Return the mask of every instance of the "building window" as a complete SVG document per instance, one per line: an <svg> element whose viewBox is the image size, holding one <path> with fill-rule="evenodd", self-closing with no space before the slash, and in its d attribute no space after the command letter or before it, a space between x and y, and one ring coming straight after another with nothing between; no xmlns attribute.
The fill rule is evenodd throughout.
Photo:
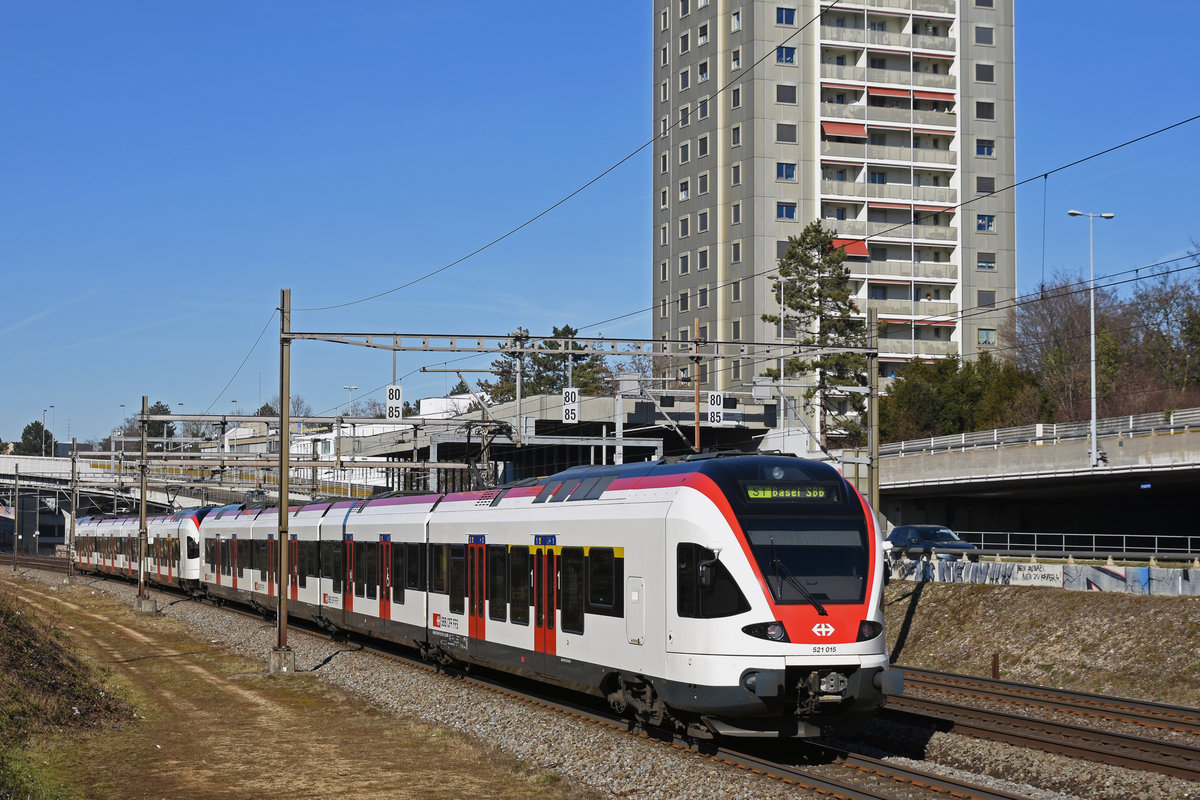
<svg viewBox="0 0 1200 800"><path fill-rule="evenodd" d="M996 304L996 290L977 290L977 306L981 308L994 308Z"/></svg>
<svg viewBox="0 0 1200 800"><path fill-rule="evenodd" d="M740 263L742 259L741 252L741 241L736 241L731 244L731 263Z"/></svg>
<svg viewBox="0 0 1200 800"><path fill-rule="evenodd" d="M690 263L689 254L685 253L678 256L679 274L682 275L687 275L690 270Z"/></svg>
<svg viewBox="0 0 1200 800"><path fill-rule="evenodd" d="M708 61L706 60L701 62L698 67L698 79L700 82L707 81L709 77Z"/></svg>
<svg viewBox="0 0 1200 800"><path fill-rule="evenodd" d="M977 63L975 66L975 78L976 82L989 83L994 83L994 65L990 64Z"/></svg>
<svg viewBox="0 0 1200 800"><path fill-rule="evenodd" d="M704 308L708 307L708 297L709 291L707 287L702 287L698 290L697 297L697 308ZM706 332L705 333L702 328L702 334L700 338L707 339Z"/></svg>
<svg viewBox="0 0 1200 800"><path fill-rule="evenodd" d="M664 224L660 228L660 245L665 245L669 244L669 235L668 226Z"/></svg>
<svg viewBox="0 0 1200 800"><path fill-rule="evenodd" d="M668 278L668 262L663 260L660 264L660 273L659 281L666 281Z"/></svg>
<svg viewBox="0 0 1200 800"><path fill-rule="evenodd" d="M667 153L661 153L660 156L660 173L664 174L668 172L668 161L669 157Z"/></svg>
<svg viewBox="0 0 1200 800"><path fill-rule="evenodd" d="M697 253L697 270L706 270L709 266L709 252L707 248L701 248Z"/></svg>
<svg viewBox="0 0 1200 800"><path fill-rule="evenodd" d="M996 268L996 256L995 252L989 252L979 251L977 254L977 269L981 270L994 271Z"/></svg>
<svg viewBox="0 0 1200 800"><path fill-rule="evenodd" d="M668 205L668 190L664 188L660 190L660 208L666 208Z"/></svg>
<svg viewBox="0 0 1200 800"><path fill-rule="evenodd" d="M669 10L662 10L660 17L660 30L666 30L669 25Z"/></svg>
<svg viewBox="0 0 1200 800"><path fill-rule="evenodd" d="M732 362L731 369L731 377L733 381L737 381L741 380L741 361L736 359Z"/></svg>
<svg viewBox="0 0 1200 800"><path fill-rule="evenodd" d="M697 176L697 190L699 195L703 195L708 193L708 179L709 175L707 171Z"/></svg>
<svg viewBox="0 0 1200 800"><path fill-rule="evenodd" d="M731 108L740 108L741 104L741 86L737 87L734 87L731 92Z"/></svg>
<svg viewBox="0 0 1200 800"><path fill-rule="evenodd" d="M669 128L669 117L664 117L660 119L660 137L664 139L667 135Z"/></svg>
<svg viewBox="0 0 1200 800"><path fill-rule="evenodd" d="M983 26L977 25L975 28L975 44L980 45L994 45L994 29L989 26Z"/></svg>
<svg viewBox="0 0 1200 800"><path fill-rule="evenodd" d="M776 24L780 25L795 26L796 13L795 9L787 8L777 7L776 12Z"/></svg>
<svg viewBox="0 0 1200 800"><path fill-rule="evenodd" d="M685 54L690 51L690 34L686 32L680 35L679 43L680 53Z"/></svg>
<svg viewBox="0 0 1200 800"><path fill-rule="evenodd" d="M887 61L885 57L869 57L868 62L868 68L872 69L883 70L887 69Z"/></svg>
<svg viewBox="0 0 1200 800"><path fill-rule="evenodd" d="M975 0L975 6L981 8L994 8L994 0Z"/></svg>
<svg viewBox="0 0 1200 800"><path fill-rule="evenodd" d="M777 162L777 180L782 181L794 182L796 179L796 164L788 162Z"/></svg>
<svg viewBox="0 0 1200 800"><path fill-rule="evenodd" d="M709 219L709 215L708 211L700 211L697 216L697 232L707 232L709 225L708 223Z"/></svg>
<svg viewBox="0 0 1200 800"><path fill-rule="evenodd" d="M690 216L683 216L678 221L679 238L687 238L690 234Z"/></svg>
<svg viewBox="0 0 1200 800"><path fill-rule="evenodd" d="M995 346L997 342L996 333L996 329L979 328L981 329L977 329L977 344L980 346Z"/></svg>
<svg viewBox="0 0 1200 800"><path fill-rule="evenodd" d="M709 114L709 103L708 98L704 98L698 101L698 106L697 113L698 119L702 120L707 118Z"/></svg>
<svg viewBox="0 0 1200 800"><path fill-rule="evenodd" d="M977 139L976 146L976 155L981 156L990 157L994 156L995 143L994 140L988 139Z"/></svg>
<svg viewBox="0 0 1200 800"><path fill-rule="evenodd" d="M732 49L731 60L731 69L739 69L741 65L741 53L740 48Z"/></svg>
<svg viewBox="0 0 1200 800"><path fill-rule="evenodd" d="M781 46L776 49L777 64L788 64L790 65L795 63L795 58L796 48L792 47L783 47Z"/></svg>
<svg viewBox="0 0 1200 800"><path fill-rule="evenodd" d="M736 341L740 340L741 336L741 320L731 320L731 340Z"/></svg>
<svg viewBox="0 0 1200 800"><path fill-rule="evenodd" d="M834 217L835 219L843 221L847 219L847 209L844 207L837 207L835 210Z"/></svg>
<svg viewBox="0 0 1200 800"><path fill-rule="evenodd" d="M735 32L741 30L742 26L741 10L736 11L732 12L731 19L731 31Z"/></svg>
<svg viewBox="0 0 1200 800"><path fill-rule="evenodd" d="M797 143L797 125L786 123L777 123L776 128L776 141L782 143Z"/></svg>
<svg viewBox="0 0 1200 800"><path fill-rule="evenodd" d="M731 169L731 185L736 186L741 184L741 164L734 164Z"/></svg>
<svg viewBox="0 0 1200 800"><path fill-rule="evenodd" d="M688 311L689 305L689 294L685 291L678 294L678 308L679 312L684 312Z"/></svg>
<svg viewBox="0 0 1200 800"><path fill-rule="evenodd" d="M681 91L687 90L690 86L690 69L685 69L680 72L678 77L679 89Z"/></svg>
<svg viewBox="0 0 1200 800"><path fill-rule="evenodd" d="M669 62L669 50L667 46L663 46L660 51L660 66L667 66Z"/></svg>
<svg viewBox="0 0 1200 800"><path fill-rule="evenodd" d="M707 23L698 26L698 45L702 45L707 44L709 40L708 25Z"/></svg>
<svg viewBox="0 0 1200 800"><path fill-rule="evenodd" d="M684 105L680 110L679 116L680 118L680 127L687 127L690 123L690 106Z"/></svg>
<svg viewBox="0 0 1200 800"><path fill-rule="evenodd" d="M741 129L740 125L734 125L731 130L731 146L737 147L741 145Z"/></svg>
<svg viewBox="0 0 1200 800"><path fill-rule="evenodd" d="M690 199L690 181L685 179L679 183L679 197L680 201L684 201Z"/></svg>
<svg viewBox="0 0 1200 800"><path fill-rule="evenodd" d="M702 158L708 155L708 143L709 141L707 133L706 135L699 136L697 140L697 158Z"/></svg>
<svg viewBox="0 0 1200 800"><path fill-rule="evenodd" d="M666 80L660 84L660 101L665 102L669 99L669 84Z"/></svg>
<svg viewBox="0 0 1200 800"><path fill-rule="evenodd" d="M990 194L995 192L995 177L976 176L976 192L980 194Z"/></svg>
<svg viewBox="0 0 1200 800"><path fill-rule="evenodd" d="M886 32L887 28L885 20L871 20L868 24L868 30L879 32Z"/></svg>
<svg viewBox="0 0 1200 800"><path fill-rule="evenodd" d="M869 173L869 182L872 184L887 184L887 177L885 172L879 171L874 171Z"/></svg>
<svg viewBox="0 0 1200 800"><path fill-rule="evenodd" d="M781 84L776 84L776 102L783 104L797 104L797 88L795 85Z"/></svg>
<svg viewBox="0 0 1200 800"><path fill-rule="evenodd" d="M690 146L689 142L685 142L679 145L679 164L687 164L690 160Z"/></svg>
<svg viewBox="0 0 1200 800"><path fill-rule="evenodd" d="M665 297L660 299L660 309L659 307L660 318L668 318L668 301Z"/></svg>
<svg viewBox="0 0 1200 800"><path fill-rule="evenodd" d="M991 120L995 119L995 106L994 102L986 101L976 101L976 118L982 120Z"/></svg>
<svg viewBox="0 0 1200 800"><path fill-rule="evenodd" d="M740 280L735 280L730 284L731 292L731 302L737 302L741 301L741 289Z"/></svg>
<svg viewBox="0 0 1200 800"><path fill-rule="evenodd" d="M731 224L740 224L741 220L741 207L740 203L734 203L731 207Z"/></svg>
<svg viewBox="0 0 1200 800"><path fill-rule="evenodd" d="M977 214L977 232L995 232L995 215L985 214Z"/></svg>
<svg viewBox="0 0 1200 800"><path fill-rule="evenodd" d="M682 18L686 16L690 13L690 0L680 0L680 17Z"/></svg>
<svg viewBox="0 0 1200 800"><path fill-rule="evenodd" d="M796 211L797 207L795 203L783 202L777 202L777 220L783 220L794 221L796 218Z"/></svg>

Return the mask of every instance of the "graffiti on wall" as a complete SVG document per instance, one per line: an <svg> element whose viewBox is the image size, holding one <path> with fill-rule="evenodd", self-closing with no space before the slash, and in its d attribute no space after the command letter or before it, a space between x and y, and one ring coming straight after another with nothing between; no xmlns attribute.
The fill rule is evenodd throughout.
<svg viewBox="0 0 1200 800"><path fill-rule="evenodd" d="M1097 591L1169 596L1200 596L1200 570L1184 568L1130 567L1092 565L953 560L903 560L891 563L893 579L954 583L976 583L1000 585L1040 586L1082 591Z"/></svg>

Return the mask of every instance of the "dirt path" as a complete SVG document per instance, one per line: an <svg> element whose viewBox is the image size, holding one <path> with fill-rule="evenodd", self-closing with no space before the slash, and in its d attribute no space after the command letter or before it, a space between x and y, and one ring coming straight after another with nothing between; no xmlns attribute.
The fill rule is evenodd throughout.
<svg viewBox="0 0 1200 800"><path fill-rule="evenodd" d="M371 708L310 676L275 678L265 675L263 664L230 655L221 646L196 642L167 617L136 617L127 606L84 585L53 587L5 575L0 581L63 630L81 654L107 671L112 688L132 701L140 718L121 728L75 741L53 740L36 745L30 758L45 765L76 796L92 798L243 798L247 797L528 798L580 797L547 773L527 772L509 758L452 732L403 720Z"/></svg>

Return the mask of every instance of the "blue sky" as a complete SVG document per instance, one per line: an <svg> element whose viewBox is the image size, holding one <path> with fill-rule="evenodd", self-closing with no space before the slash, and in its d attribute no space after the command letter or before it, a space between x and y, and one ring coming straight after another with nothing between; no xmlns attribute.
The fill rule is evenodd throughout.
<svg viewBox="0 0 1200 800"><path fill-rule="evenodd" d="M537 214L643 145L652 132L650 9L645 0L590 3L214 2L84 2L7 0L0 4L0 102L7 118L0 131L0 257L3 292L0 338L6 377L0 397L0 438L10 442L51 403L58 438L102 438L145 395L191 412L251 411L278 391L278 321L269 321L283 287L292 289L294 330L501 334L521 325L538 335L569 322L588 335L648 336L648 313L594 328L593 324L650 306L650 155L643 151L581 194L496 246L414 287L334 311L301 311L377 294L452 262ZM1190 33L1200 27L1200 5L1175 1L1138 21L1125 4L1027 3L1017 6L1017 175L1030 177L1200 112ZM1087 223L1067 218L1067 208L1117 213L1117 220L1096 224L1098 276L1185 253L1200 233L1195 192L1200 183L1200 122L1018 189L1019 286L1028 292L1046 274L1087 269ZM293 348L293 387L321 414L347 402L344 385L358 385L356 397L391 382L390 353L302 341ZM443 394L458 378L418 372L404 380L406 399ZM440 359L416 352L398 358L401 376ZM485 368L488 357L457 363Z"/></svg>

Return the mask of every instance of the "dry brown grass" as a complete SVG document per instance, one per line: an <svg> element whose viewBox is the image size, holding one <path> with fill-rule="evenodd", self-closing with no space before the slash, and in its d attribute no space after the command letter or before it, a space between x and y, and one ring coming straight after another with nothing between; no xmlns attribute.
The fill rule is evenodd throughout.
<svg viewBox="0 0 1200 800"><path fill-rule="evenodd" d="M25 593L57 608L74 648L95 662L111 665L110 690L129 700L141 718L80 739L49 736L36 740L26 754L27 763L36 765L69 796L96 798L226 798L269 797L494 798L505 800L585 796L558 782L554 775L528 769L482 744L440 728L397 719L309 676L272 677L262 674L263 666L187 637L171 619L135 617L127 607L81 587L49 592L42 584L26 583Z"/></svg>

